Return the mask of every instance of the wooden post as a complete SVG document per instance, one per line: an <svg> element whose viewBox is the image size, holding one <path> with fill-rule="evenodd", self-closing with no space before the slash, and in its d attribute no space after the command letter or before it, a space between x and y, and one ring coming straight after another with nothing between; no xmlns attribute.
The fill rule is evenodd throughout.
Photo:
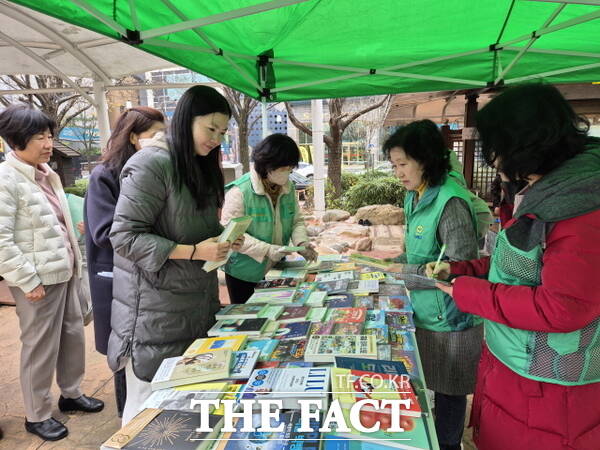
<svg viewBox="0 0 600 450"><path fill-rule="evenodd" d="M463 147L464 151L463 158L463 172L468 188L472 188L473 184L474 164L476 137L475 129L476 121L475 117L478 107L477 99L479 95L475 92L471 92L465 95L466 100L465 107L465 114L463 132Z"/></svg>

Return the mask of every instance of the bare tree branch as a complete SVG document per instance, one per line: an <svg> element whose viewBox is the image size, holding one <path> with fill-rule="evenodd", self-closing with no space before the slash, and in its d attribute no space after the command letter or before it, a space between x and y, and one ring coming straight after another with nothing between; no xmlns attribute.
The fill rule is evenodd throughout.
<svg viewBox="0 0 600 450"><path fill-rule="evenodd" d="M347 126L355 120L362 115L367 113L382 106L385 103L390 101L391 95L386 95L378 102L364 108L351 115L344 121L340 124L340 128L343 133Z"/></svg>

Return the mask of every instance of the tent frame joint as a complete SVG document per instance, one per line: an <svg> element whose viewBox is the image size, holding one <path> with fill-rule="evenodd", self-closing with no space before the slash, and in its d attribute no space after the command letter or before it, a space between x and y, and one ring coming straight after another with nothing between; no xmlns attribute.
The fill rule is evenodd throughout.
<svg viewBox="0 0 600 450"><path fill-rule="evenodd" d="M375 75L376 73L376 69L373 68L369 70L369 74L371 75Z"/></svg>
<svg viewBox="0 0 600 450"><path fill-rule="evenodd" d="M144 42L141 38L141 34L139 30L126 29L126 35L121 35L121 40L126 43L133 46L140 45Z"/></svg>

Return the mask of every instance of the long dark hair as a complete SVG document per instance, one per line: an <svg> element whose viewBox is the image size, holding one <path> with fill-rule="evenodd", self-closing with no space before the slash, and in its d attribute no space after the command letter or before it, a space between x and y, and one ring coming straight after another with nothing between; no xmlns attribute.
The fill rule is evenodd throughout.
<svg viewBox="0 0 600 450"><path fill-rule="evenodd" d="M47 130L53 135L57 124L54 120L41 111L33 108L27 105L11 105L0 113L0 136L6 140L10 147L14 150L24 150L29 142L34 136Z"/></svg>
<svg viewBox="0 0 600 450"><path fill-rule="evenodd" d="M102 160L106 168L113 172L118 176L129 158L135 154L136 150L135 146L131 143L130 138L131 133L139 134L148 130L156 122L164 122L165 118L161 112L153 108L142 106L138 106L129 109L122 113L116 123L113 131L108 141Z"/></svg>
<svg viewBox="0 0 600 450"><path fill-rule="evenodd" d="M217 207L222 207L224 196L224 179L220 165L220 145L215 148L206 156L197 155L195 149L192 128L192 124L195 117L219 112L231 118L231 109L226 99L212 87L198 85L187 90L182 96L178 102L170 124L169 142L171 150L171 158L174 166L175 182L180 188L185 184L194 198L199 209L204 209L216 198Z"/></svg>
<svg viewBox="0 0 600 450"><path fill-rule="evenodd" d="M501 170L511 181L522 180L533 174L544 175L563 164L567 160L584 151L587 142L592 139L587 136L589 125L587 120L577 115L558 90L550 85L532 84L509 88L484 106L477 115L477 127L482 143L482 153L487 163L491 166L497 158Z"/></svg>
<svg viewBox="0 0 600 450"><path fill-rule="evenodd" d="M420 163L423 167L423 178L429 186L435 186L443 183L447 174L451 169L449 153L447 149L442 135L436 124L429 120L422 120L412 122L396 130L392 135L388 137L383 146L384 155L389 159L390 150L396 147L402 148L406 155Z"/></svg>

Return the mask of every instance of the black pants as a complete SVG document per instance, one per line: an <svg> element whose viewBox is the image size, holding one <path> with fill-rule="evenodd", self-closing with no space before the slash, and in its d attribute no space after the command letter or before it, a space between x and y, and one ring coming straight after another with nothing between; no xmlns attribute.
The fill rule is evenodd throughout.
<svg viewBox="0 0 600 450"><path fill-rule="evenodd" d="M246 302L254 292L257 283L250 282L238 279L225 273L226 283L227 287L231 304L245 304Z"/></svg>
<svg viewBox="0 0 600 450"><path fill-rule="evenodd" d="M441 450L459 450L461 443L463 433L467 402L466 395L446 395L435 391L435 425L438 439Z"/></svg>
<svg viewBox="0 0 600 450"><path fill-rule="evenodd" d="M126 379L125 370L124 368L114 373L114 380L115 394L118 417L121 418L123 413L124 406L125 406L127 390L126 387Z"/></svg>

